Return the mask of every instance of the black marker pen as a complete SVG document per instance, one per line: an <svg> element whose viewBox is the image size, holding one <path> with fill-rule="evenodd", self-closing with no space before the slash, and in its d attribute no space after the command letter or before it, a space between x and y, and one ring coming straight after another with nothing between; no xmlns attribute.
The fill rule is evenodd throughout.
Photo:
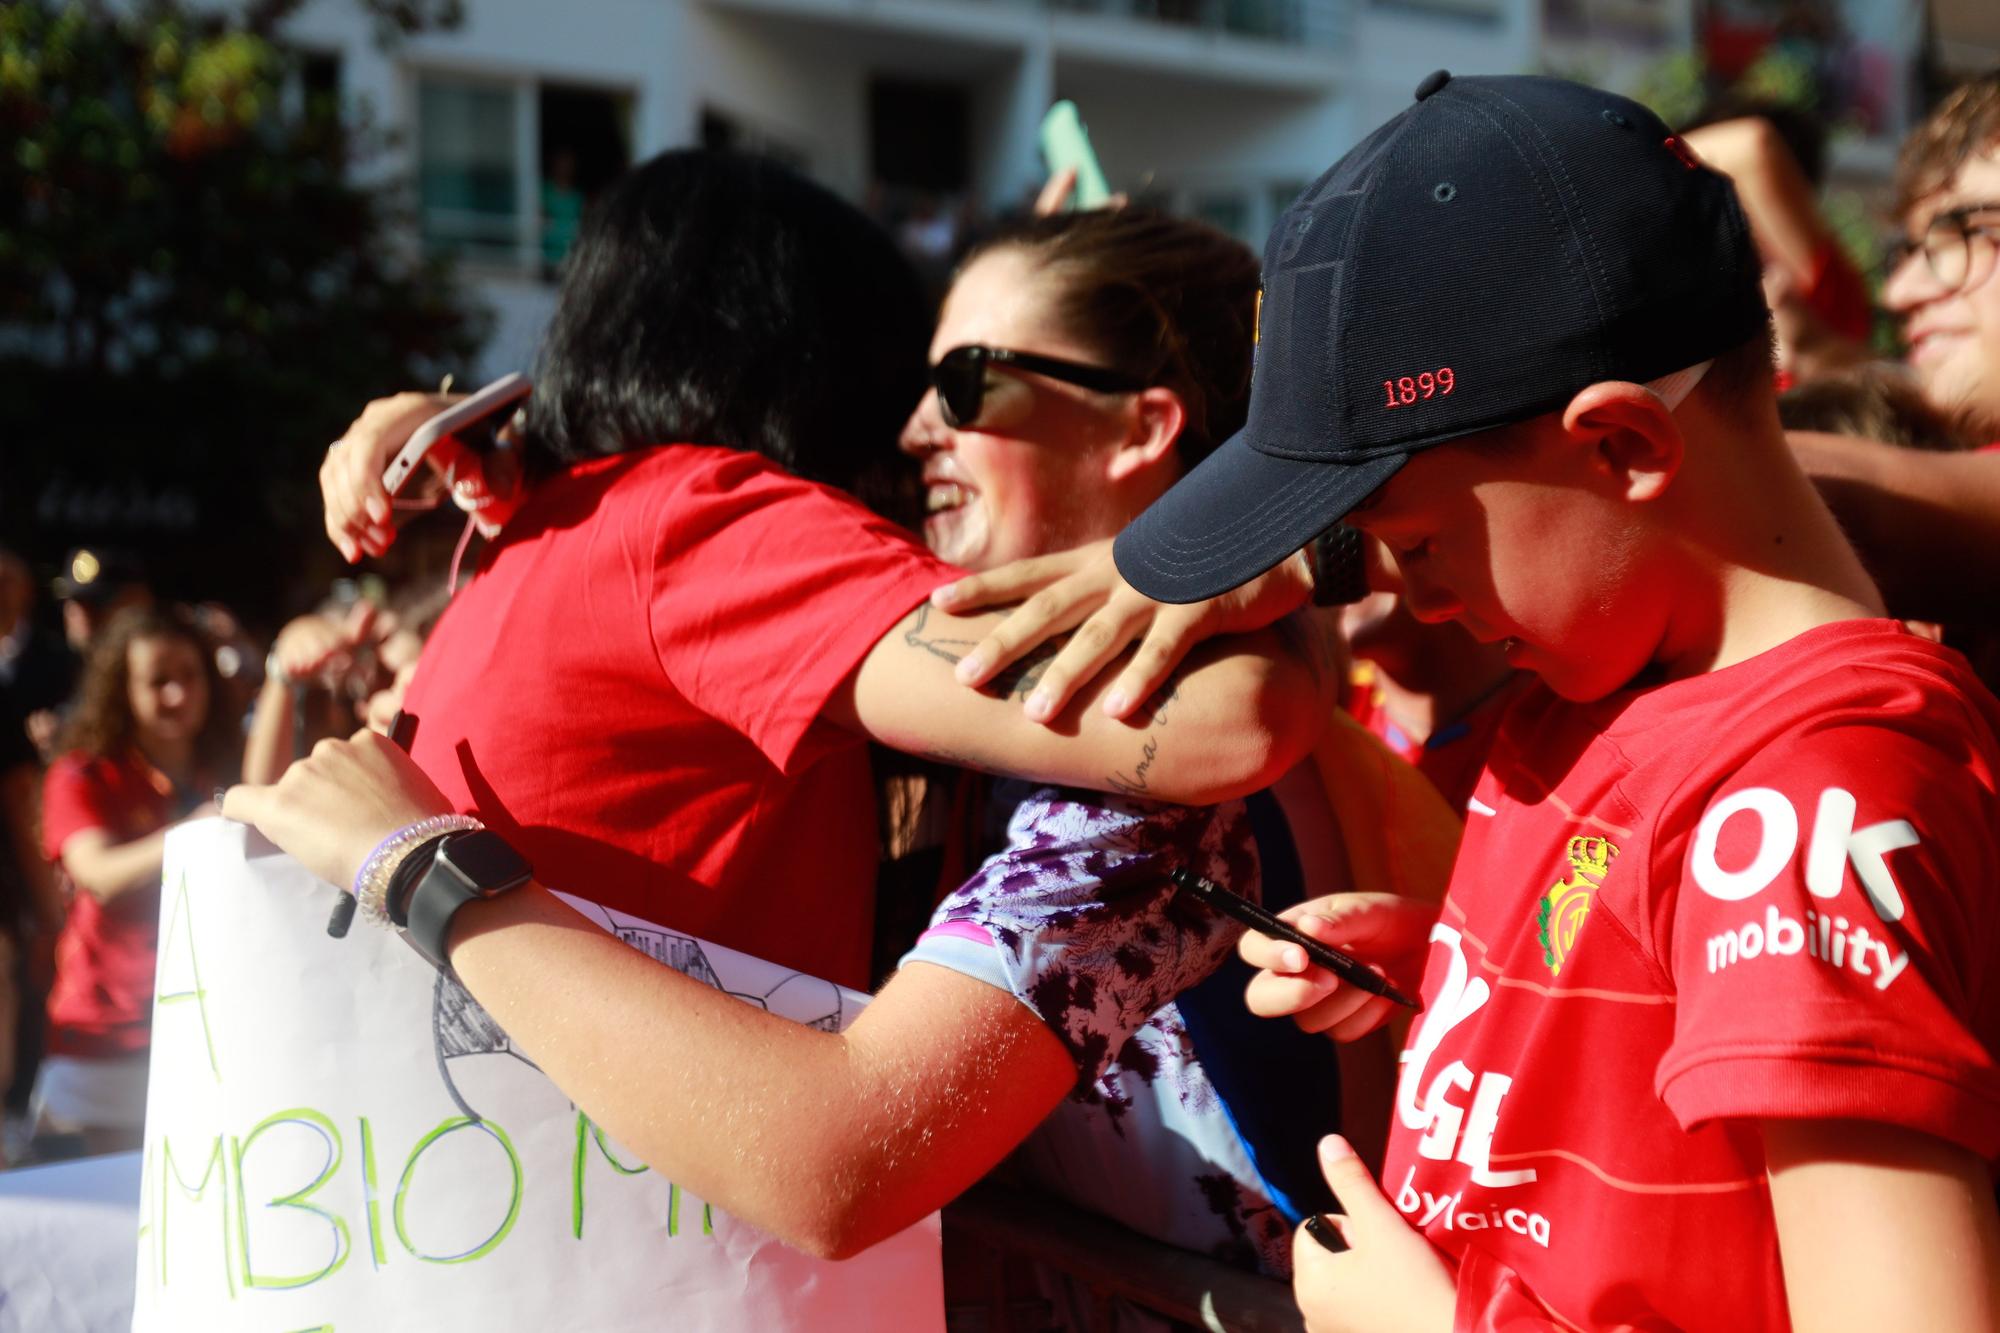
<svg viewBox="0 0 2000 1333"><path fill-rule="evenodd" d="M1258 905L1185 868L1175 868L1169 876L1178 889L1189 893L1207 906L1269 936L1295 943L1304 949L1312 961L1332 971L1338 978L1367 992L1421 1012L1422 1003L1406 996L1387 980L1354 957L1309 936Z"/></svg>

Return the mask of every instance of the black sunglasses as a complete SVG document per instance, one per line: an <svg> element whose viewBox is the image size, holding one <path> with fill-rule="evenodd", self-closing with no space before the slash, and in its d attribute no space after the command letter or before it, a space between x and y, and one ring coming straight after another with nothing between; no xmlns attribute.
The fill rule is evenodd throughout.
<svg viewBox="0 0 2000 1333"><path fill-rule="evenodd" d="M930 370L931 381L937 391L941 415L947 425L957 430L975 427L982 408L988 366L1005 366L1105 393L1133 392L1148 387L1145 380L1113 370L1031 353L981 345L962 345L947 352Z"/></svg>

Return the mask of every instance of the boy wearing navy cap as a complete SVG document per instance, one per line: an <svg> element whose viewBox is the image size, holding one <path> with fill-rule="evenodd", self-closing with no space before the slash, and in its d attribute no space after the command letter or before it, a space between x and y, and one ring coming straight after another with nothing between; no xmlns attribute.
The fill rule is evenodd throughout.
<svg viewBox="0 0 2000 1333"><path fill-rule="evenodd" d="M1510 710L1468 808L1468 827L1443 912L1380 894L1341 895L1293 911L1305 929L1417 984L1427 1007L1410 1030L1381 1188L1337 1138L1322 1151L1349 1252L1299 1240L1297 1290L1312 1328L2000 1328L2000 1240L1988 1164L2000 1151L2000 741L2000 708L1956 656L1884 619L1876 590L1786 448L1775 410L1756 255L1731 190L1642 107L1605 93L1545 78L1454 78L1442 73L1291 205L1268 242L1250 424L1117 539L1118 570L1143 594L1170 602L1209 598L1255 577L1343 518L1395 551L1413 614L1458 622L1543 679ZM1346 1040L1379 1024L1388 1006L1309 966L1298 946L1249 935L1253 1007Z"/></svg>

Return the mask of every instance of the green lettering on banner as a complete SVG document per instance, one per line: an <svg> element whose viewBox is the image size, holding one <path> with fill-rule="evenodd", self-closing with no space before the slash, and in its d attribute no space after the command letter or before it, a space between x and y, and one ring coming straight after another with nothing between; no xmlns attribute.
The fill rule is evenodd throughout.
<svg viewBox="0 0 2000 1333"><path fill-rule="evenodd" d="M385 1260L376 1179L376 1167L371 1125L366 1117L359 1117L365 1210L369 1234L372 1266L378 1271Z"/></svg>
<svg viewBox="0 0 2000 1333"><path fill-rule="evenodd" d="M446 1119L417 1142L405 1164L393 1204L393 1220L399 1240L412 1255L426 1262L443 1264L467 1262L483 1257L503 1242L517 1221L521 1208L524 1180L522 1167L516 1151L504 1130L494 1122L459 1116ZM417 1163L430 1146L447 1135L469 1127L484 1131L498 1143L506 1154L512 1174L510 1204L506 1216L497 1229L479 1246L458 1255L432 1256L419 1250L408 1234L405 1209L408 1192Z"/></svg>
<svg viewBox="0 0 2000 1333"><path fill-rule="evenodd" d="M341 1137L331 1120L319 1112L306 1108L292 1108L265 1117L240 1140L231 1139L238 1216L239 1252L244 1287L251 1289L289 1289L308 1286L336 1273L346 1262L352 1246L349 1228L342 1217L318 1205L305 1202L337 1173L344 1155ZM244 1156L266 1130L285 1124L301 1125L319 1132L329 1154L314 1178L301 1189L261 1204L262 1209L291 1208L313 1214L328 1222L333 1234L333 1253L318 1271L278 1276L262 1275L253 1270L250 1251L250 1225L245 1194Z"/></svg>
<svg viewBox="0 0 2000 1333"><path fill-rule="evenodd" d="M157 1238L153 1225L156 1193L151 1184L152 1145L147 1143L142 1154L140 1186L140 1222L136 1238L137 1245L143 1255L149 1237ZM145 1262L142 1266L147 1275L157 1283L158 1265L152 1262Z"/></svg>
<svg viewBox="0 0 2000 1333"><path fill-rule="evenodd" d="M192 989L170 993L156 990L156 1004L161 1007L193 1001L201 1020L205 1045L212 1074L219 1083L219 1069L205 1005L205 990L202 986L194 943L194 931L191 908L188 901L186 878L184 872L178 880L168 926L161 939L158 951L159 964L155 975L164 977L176 930L185 923L186 951L187 964L193 983Z"/></svg>
<svg viewBox="0 0 2000 1333"><path fill-rule="evenodd" d="M677 1236L679 1231L679 1221L681 1189L677 1184L670 1183L667 1234L671 1237ZM712 1205L704 1203L702 1215L702 1235L713 1235Z"/></svg>
<svg viewBox="0 0 2000 1333"><path fill-rule="evenodd" d="M230 1298L236 1299L236 1285L229 1261L231 1249L230 1213L227 1184L228 1171L223 1152L223 1136L219 1134L214 1137L199 1183L191 1188L182 1178L173 1158L170 1139L161 1138L161 1175L158 1193L159 1207L160 1283L164 1286L168 1282L169 1230L169 1213L171 1201L167 1191L167 1181L170 1175L183 1195L198 1203L207 1189L211 1175L220 1170L223 1178L219 1181L223 1236L223 1270Z"/></svg>
<svg viewBox="0 0 2000 1333"><path fill-rule="evenodd" d="M573 1237L580 1239L583 1233L585 1162L587 1141L593 1138L600 1153L613 1169L626 1176L641 1174L651 1170L646 1165L628 1166L618 1159L607 1144L602 1130L579 1111L577 1115L575 1148L572 1176L572 1223Z"/></svg>

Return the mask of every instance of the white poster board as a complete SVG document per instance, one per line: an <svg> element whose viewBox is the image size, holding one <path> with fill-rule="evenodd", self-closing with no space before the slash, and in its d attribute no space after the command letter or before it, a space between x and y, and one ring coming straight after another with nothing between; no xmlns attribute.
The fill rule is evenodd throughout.
<svg viewBox="0 0 2000 1333"><path fill-rule="evenodd" d="M672 1185L595 1128L511 1043L479 1006L392 934L359 921L344 940L325 933L332 892L245 827L211 819L170 834L165 868L138 1249L134 1333L373 1333L377 1330L765 1330L942 1329L939 1223L935 1216L846 1263L814 1261ZM851 1021L865 996L587 903L573 906L664 964L788 1017L834 1031Z"/></svg>

